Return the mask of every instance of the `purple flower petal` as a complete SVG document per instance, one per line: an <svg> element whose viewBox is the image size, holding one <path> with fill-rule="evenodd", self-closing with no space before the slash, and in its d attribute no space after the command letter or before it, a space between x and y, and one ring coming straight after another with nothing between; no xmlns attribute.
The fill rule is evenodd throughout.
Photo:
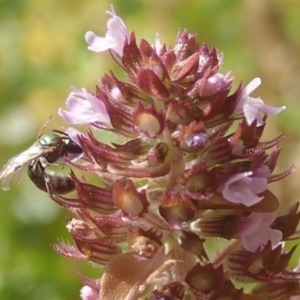
<svg viewBox="0 0 300 300"><path fill-rule="evenodd" d="M107 22L107 28L108 30L105 37L98 37L94 32L88 31L85 36L85 41L89 44L88 49L95 52L100 52L111 49L115 51L119 56L122 56L125 39L129 36L125 25L122 19L116 15L113 6L111 6L111 11L106 12L112 16Z"/></svg>
<svg viewBox="0 0 300 300"><path fill-rule="evenodd" d="M246 206L251 206L261 201L264 198L255 195L262 192L267 189L267 179L261 178L250 177L252 174L252 172L244 172L240 173L234 175L227 181L223 187L222 192L223 197L229 201L238 204L242 204Z"/></svg>
<svg viewBox="0 0 300 300"><path fill-rule="evenodd" d="M85 35L85 39L88 44L89 44L88 49L95 52L102 52L110 49L113 48L114 42L115 41L111 40L107 37L98 37L94 32L90 31L88 31Z"/></svg>
<svg viewBox="0 0 300 300"><path fill-rule="evenodd" d="M276 213L252 213L251 215L243 220L241 226L240 234L243 246L246 250L253 252L263 245L266 245L270 240L273 247L277 246L280 242L282 238L282 233L281 231L270 228L270 226L274 221L276 217Z"/></svg>
<svg viewBox="0 0 300 300"><path fill-rule="evenodd" d="M251 177L251 181L249 185L250 190L255 194L258 194L264 192L266 190L268 182L267 179L263 178L259 178Z"/></svg>
<svg viewBox="0 0 300 300"><path fill-rule="evenodd" d="M261 78L255 78L246 86L244 90L240 100L236 108L236 111L243 111L248 125L252 125L253 121L257 120L257 126L260 126L264 124L261 114L265 114L276 115L282 111L286 108L285 106L279 107L274 107L265 105L263 100L259 98L253 98L249 96L251 92L255 90L261 83Z"/></svg>
<svg viewBox="0 0 300 300"><path fill-rule="evenodd" d="M156 33L155 40L154 48L157 54L161 54L160 53L163 48L163 44L161 42L159 33Z"/></svg>
<svg viewBox="0 0 300 300"><path fill-rule="evenodd" d="M80 291L80 296L82 300L98 300L99 298L99 293L90 287L88 286L83 286Z"/></svg>
<svg viewBox="0 0 300 300"><path fill-rule="evenodd" d="M80 90L74 89L69 95L66 102L67 110L59 108L58 114L67 122L71 124L89 124L97 122L103 123L110 127L111 125L110 119L105 106L103 102L99 99L90 93L85 89Z"/></svg>
<svg viewBox="0 0 300 300"><path fill-rule="evenodd" d="M201 95L210 97L219 93L222 92L227 89L232 85L233 79L232 77L231 79L231 74L230 72L224 75L220 73L218 73L214 74L208 78L205 84L202 88Z"/></svg>

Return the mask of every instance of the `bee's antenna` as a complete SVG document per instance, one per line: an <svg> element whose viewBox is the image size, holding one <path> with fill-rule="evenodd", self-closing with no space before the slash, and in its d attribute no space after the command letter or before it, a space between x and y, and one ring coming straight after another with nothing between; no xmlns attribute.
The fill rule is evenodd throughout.
<svg viewBox="0 0 300 300"><path fill-rule="evenodd" d="M62 131L57 129L53 129L52 132L55 132L61 134L65 136L68 136L67 133L66 133Z"/></svg>
<svg viewBox="0 0 300 300"><path fill-rule="evenodd" d="M38 140L43 134L45 129L47 128L51 121L52 117L52 115L50 115L49 119L47 121L43 126L39 132L38 136Z"/></svg>

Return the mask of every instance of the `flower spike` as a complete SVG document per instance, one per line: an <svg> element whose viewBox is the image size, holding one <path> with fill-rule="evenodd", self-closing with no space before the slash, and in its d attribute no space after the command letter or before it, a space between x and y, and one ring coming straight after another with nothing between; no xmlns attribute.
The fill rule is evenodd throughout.
<svg viewBox="0 0 300 300"><path fill-rule="evenodd" d="M300 217L297 203L285 214L276 216L281 202L270 190L269 184L282 179L294 171L293 166L280 173L274 173L281 154L280 144L283 134L264 141L264 131L270 117L284 110L285 106L273 107L250 95L261 83L260 78L255 78L247 86L235 79L233 72L220 70L225 56L215 47L209 47L206 41L199 43L195 34L189 33L186 29L179 31L174 46L167 47L157 32L153 41L148 41L129 31L112 6L105 36L101 37L90 31L84 35L89 49L99 55L106 49L125 75L121 80L111 72L100 77L94 90L73 88L66 101L66 109L60 108L58 113L67 122L74 125L85 124L88 128L85 133L69 128L70 136L82 149L82 154L65 158L73 170L68 178L75 188L71 195L63 196L50 187L54 178L45 178L52 199L76 215L67 224L67 229L74 240L74 246L59 241L54 247L57 252L70 258L86 260L101 268L101 278L92 280L82 276L83 286L80 297L84 300L137 299L168 300L215 300L219 299L256 300L268 299L285 300L300 294L299 281L299 267L291 270L289 264L296 247L288 251L284 249L285 241L299 238L298 228ZM109 141L101 138L103 131L109 132ZM245 283L256 283L255 288L248 289ZM75 175L78 171L86 173L82 177ZM225 246L220 240L226 240Z"/></svg>

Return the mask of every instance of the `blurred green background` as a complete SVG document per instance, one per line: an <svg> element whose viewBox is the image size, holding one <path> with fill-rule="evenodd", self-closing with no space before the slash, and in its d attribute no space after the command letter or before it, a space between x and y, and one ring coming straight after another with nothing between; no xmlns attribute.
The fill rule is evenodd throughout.
<svg viewBox="0 0 300 300"><path fill-rule="evenodd" d="M9 158L24 150L35 141L38 131L49 117L53 116L51 127L56 129L66 126L57 115L57 108L63 107L71 86L93 89L101 75L111 69L118 74L118 71L107 53L98 54L88 51L84 38L85 31L91 30L102 36L106 31L106 22L109 17L105 12L113 4L118 15L123 18L129 32L136 31L137 40L144 38L154 44L155 33L159 31L162 42L172 46L179 29L187 28L191 33L197 33L199 42L207 40L209 46L215 45L226 54L222 72L233 70L237 85L241 79L246 84L255 77L262 77L263 84L255 94L271 105L286 105L288 109L278 117L269 117L265 138L271 138L281 132L286 132L280 163L279 172L292 163L300 165L300 102L300 67L299 62L300 38L299 34L300 0L244 0L164 0L132 1L76 0L1 0L0 8L0 165L4 164ZM61 257L54 252L50 246L58 239L71 240L65 229L66 212L48 199L46 194L36 189L26 176L20 186L7 192L0 190L0 299L61 300L79 299L80 282L78 272L95 277L99 276L99 270L82 262L78 262ZM300 173L296 171L293 175L271 187L283 204L283 209L299 200L299 188Z"/></svg>

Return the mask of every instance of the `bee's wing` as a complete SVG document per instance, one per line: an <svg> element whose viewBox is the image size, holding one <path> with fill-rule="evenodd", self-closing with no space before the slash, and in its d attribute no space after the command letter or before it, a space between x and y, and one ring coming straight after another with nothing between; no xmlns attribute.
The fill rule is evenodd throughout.
<svg viewBox="0 0 300 300"><path fill-rule="evenodd" d="M15 186L19 184L21 180L24 167L28 165L31 161L41 156L47 152L45 148L38 143L34 143L31 147L14 157L9 160L4 166L0 172L0 178L2 185L3 190L9 190L10 187Z"/></svg>
<svg viewBox="0 0 300 300"><path fill-rule="evenodd" d="M7 174L5 177L1 178L1 181L2 189L6 191L13 187L17 186L21 181L23 177L24 172L26 168L22 167L16 171L12 173Z"/></svg>

